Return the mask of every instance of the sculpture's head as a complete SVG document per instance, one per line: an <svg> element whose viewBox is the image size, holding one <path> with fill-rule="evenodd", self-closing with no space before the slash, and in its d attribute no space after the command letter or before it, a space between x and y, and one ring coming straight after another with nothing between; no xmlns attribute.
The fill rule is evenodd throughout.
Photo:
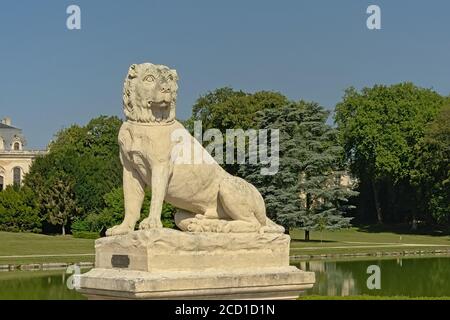
<svg viewBox="0 0 450 320"><path fill-rule="evenodd" d="M128 120L144 123L164 123L173 121L175 118L175 112L178 86L177 84L178 76L176 71L162 65L156 65L149 63L134 64L130 67L124 84L123 101L125 115Z"/></svg>

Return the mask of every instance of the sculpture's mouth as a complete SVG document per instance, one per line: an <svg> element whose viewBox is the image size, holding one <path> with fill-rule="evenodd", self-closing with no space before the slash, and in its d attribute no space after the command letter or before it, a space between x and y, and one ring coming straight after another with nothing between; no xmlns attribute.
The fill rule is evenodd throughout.
<svg viewBox="0 0 450 320"><path fill-rule="evenodd" d="M154 120L154 121L161 122L166 121L169 119L171 102L164 100L157 102L153 101L149 101L147 102L147 106L151 113Z"/></svg>
<svg viewBox="0 0 450 320"><path fill-rule="evenodd" d="M150 99L147 103L147 106L150 108L157 107L162 108L166 108L170 106L172 102L164 100L156 102L151 100Z"/></svg>

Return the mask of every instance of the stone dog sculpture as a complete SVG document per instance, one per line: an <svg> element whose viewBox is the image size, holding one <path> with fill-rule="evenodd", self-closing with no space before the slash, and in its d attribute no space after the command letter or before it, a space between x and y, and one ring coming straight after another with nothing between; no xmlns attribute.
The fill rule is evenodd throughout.
<svg viewBox="0 0 450 320"><path fill-rule="evenodd" d="M210 156L198 163L178 162L177 157L181 155L174 151L181 144L180 139L173 139L175 132L183 131L192 145L206 153L202 147L175 118L175 113L178 85L177 72L165 66L146 63L134 64L130 67L124 85L123 100L124 112L127 119L122 126L119 134L120 156L123 167L123 183L125 207L125 215L122 223L107 230L106 236L120 235L132 232L140 217L146 186L151 187L152 196L149 216L142 221L139 226L140 230L162 228L161 217L162 207L164 200L179 209L175 216L175 223L182 231L197 232L215 232L232 233L258 232L283 233L285 229L267 218L264 200L256 188L241 178L231 176L218 165Z"/></svg>

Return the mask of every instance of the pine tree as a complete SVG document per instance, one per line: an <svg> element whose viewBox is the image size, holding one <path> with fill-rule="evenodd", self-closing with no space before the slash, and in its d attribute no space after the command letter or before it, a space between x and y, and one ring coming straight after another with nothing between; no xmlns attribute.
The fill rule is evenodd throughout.
<svg viewBox="0 0 450 320"><path fill-rule="evenodd" d="M260 174L261 165L245 166L241 168L241 175L256 185L265 198L268 215L287 228L299 228L305 230L305 240L309 240L311 231L322 229L334 230L350 226L350 218L345 217L344 213L352 207L348 205L348 198L357 194L348 187L341 185L340 178L343 172L342 154L343 150L337 143L337 131L326 123L329 113L317 104L302 101L277 109L267 109L259 114L260 124L259 128L280 129L280 140L271 142L279 144L280 163L278 173L271 176L264 176Z"/></svg>

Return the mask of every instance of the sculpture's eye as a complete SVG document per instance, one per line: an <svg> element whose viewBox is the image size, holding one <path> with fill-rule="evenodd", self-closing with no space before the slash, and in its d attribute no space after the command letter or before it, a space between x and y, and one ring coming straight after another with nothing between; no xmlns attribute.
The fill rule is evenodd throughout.
<svg viewBox="0 0 450 320"><path fill-rule="evenodd" d="M175 78L171 75L168 76L168 81L173 81L174 79Z"/></svg>
<svg viewBox="0 0 450 320"><path fill-rule="evenodd" d="M155 77L152 75L147 75L144 79L144 81L149 82L153 82L155 81Z"/></svg>

